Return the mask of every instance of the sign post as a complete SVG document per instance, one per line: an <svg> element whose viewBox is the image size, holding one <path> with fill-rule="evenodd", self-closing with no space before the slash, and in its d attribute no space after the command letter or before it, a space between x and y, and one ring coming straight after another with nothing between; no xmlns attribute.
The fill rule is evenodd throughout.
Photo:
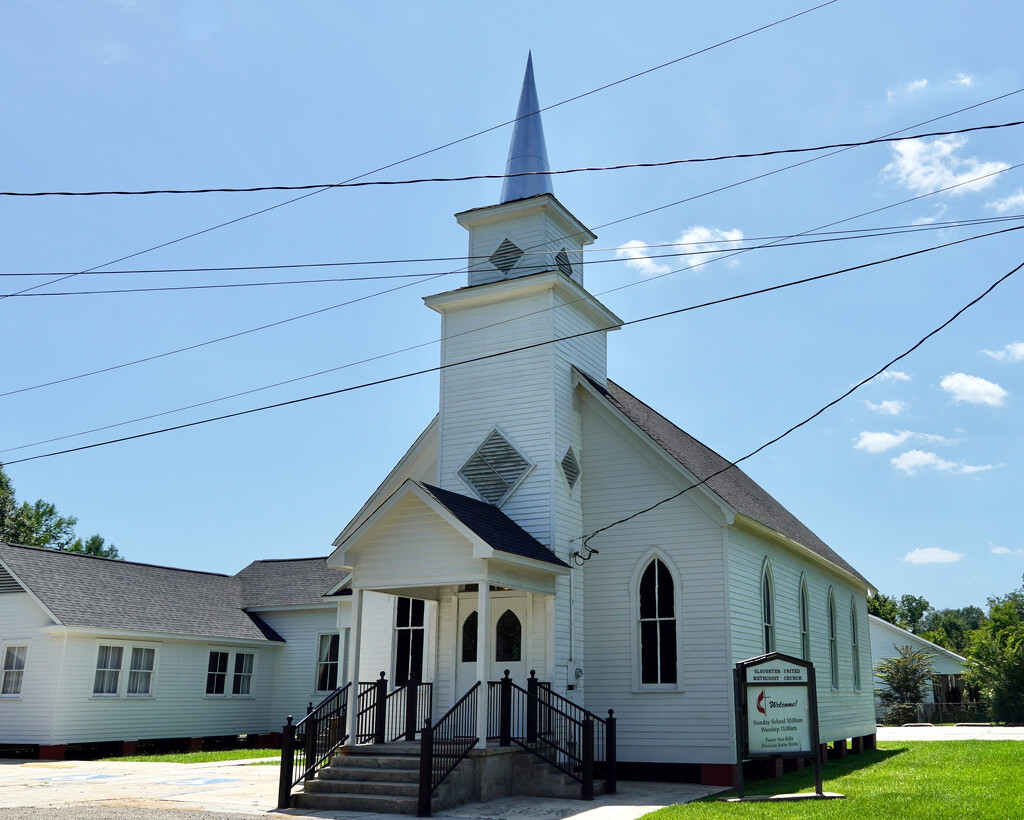
<svg viewBox="0 0 1024 820"><path fill-rule="evenodd" d="M810 758L814 761L816 789L814 797L823 798L822 764L819 734L816 683L814 665L808 661L777 653L770 653L737 663L734 672L734 686L737 733L738 791L741 800L744 795L743 760L748 759L791 758Z"/></svg>

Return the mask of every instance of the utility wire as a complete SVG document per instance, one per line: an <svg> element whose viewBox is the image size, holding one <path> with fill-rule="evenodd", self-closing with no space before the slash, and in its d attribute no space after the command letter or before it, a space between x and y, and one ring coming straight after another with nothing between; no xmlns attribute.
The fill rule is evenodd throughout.
<svg viewBox="0 0 1024 820"><path fill-rule="evenodd" d="M643 76L755 34L833 4L839 0L827 0L820 4L743 33L637 73L576 95L540 109L537 113L553 109ZM45 287L76 275L105 267L161 249L271 211L323 192L330 189L324 186L284 201L183 236L147 248L66 276L21 290L19 294ZM430 149L426 150L347 179L344 183L352 183L371 175L415 160L472 139L518 121L519 117L512 119Z"/></svg>
<svg viewBox="0 0 1024 820"><path fill-rule="evenodd" d="M919 348L929 339L939 333L1022 268L1024 263L1021 263L995 281L984 291L961 308L944 322L921 338L905 351L816 411L784 432L761 445L746 455L729 463L724 467L701 479L697 483L632 514L612 522L591 532L582 538L581 544L590 553L598 552L589 547L589 542L598 535L637 518L703 485L761 452L812 421ZM584 561L590 556L581 556Z"/></svg>
<svg viewBox="0 0 1024 820"><path fill-rule="evenodd" d="M316 394L137 434L5 462L9 465L81 451L179 430L355 391L431 373L440 372L450 368L497 358L603 332L620 327L631 326L749 297L772 292L858 270L885 264L984 237L979 236L955 241L938 246L821 274L782 284L762 288L735 295L622 322L618 325L607 326L466 359ZM995 283L983 294L958 312L955 316L908 351L893 361L890 365L902 358L980 299L1018 269L1014 269ZM809 421L849 394L851 390L787 432L749 455L753 455ZM1024 225L995 232L1003 234L1024 229Z"/></svg>
<svg viewBox="0 0 1024 820"><path fill-rule="evenodd" d="M705 256L759 249L775 249L817 244L826 244L948 229L952 227L962 227L1022 220L1024 215L1015 215L919 225L913 225L890 229L867 229L863 232L844 231L844 235L800 240L791 242L777 241L768 244L738 248L728 247L694 251L615 257L587 261L587 266L648 260L655 262L693 256ZM20 294L19 298L61 297L91 295L103 295L225 289L316 284L332 284L382 280L434 278L453 274L458 271L435 271L427 273L271 281L146 287ZM770 239L783 240L788 236L774 237L745 237L739 240L716 240L705 242L677 243L681 245L735 245L741 242L763 242Z"/></svg>
<svg viewBox="0 0 1024 820"><path fill-rule="evenodd" d="M550 171L529 171L506 174L480 174L459 176L312 184L184 189L14 192L0 190L0 196L17 197L72 197L169 195L223 193L245 193L269 191L298 191L316 189L333 189L457 182L506 179L529 176L551 176L645 168L658 168L697 163L705 163L736 159L759 158L788 154L807 153L840 148L844 149L897 142L905 140L947 136L1014 127L1024 125L1024 121L1009 122L895 137L885 137L861 141L833 143L809 147L778 149L704 157L583 167Z"/></svg>

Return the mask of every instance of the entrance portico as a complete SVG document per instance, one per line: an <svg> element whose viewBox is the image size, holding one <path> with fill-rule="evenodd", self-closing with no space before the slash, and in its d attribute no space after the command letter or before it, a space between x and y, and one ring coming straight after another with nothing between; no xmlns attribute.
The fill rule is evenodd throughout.
<svg viewBox="0 0 1024 820"><path fill-rule="evenodd" d="M395 630L422 628L419 635L397 641L392 663L398 677L408 668L434 669L434 712L441 715L473 684L499 678L507 668L524 686L529 668L550 676L548 652L554 629L552 604L558 578L570 571L566 564L493 505L409 479L354 530L329 559L329 566L350 571L352 596L348 669L352 681L374 677L378 670L360 669L368 648L363 643L366 593L377 592L415 601L434 602L435 606L403 604L405 611L433 613L430 619L392 623ZM487 697L477 700L477 745L487 744ZM349 689L349 738L355 739L358 687ZM400 653L421 652L411 667Z"/></svg>

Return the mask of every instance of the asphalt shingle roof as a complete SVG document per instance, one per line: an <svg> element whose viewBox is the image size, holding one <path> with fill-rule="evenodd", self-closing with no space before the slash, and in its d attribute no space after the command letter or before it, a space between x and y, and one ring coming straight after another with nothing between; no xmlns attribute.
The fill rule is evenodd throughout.
<svg viewBox="0 0 1024 820"><path fill-rule="evenodd" d="M516 555L564 567L569 566L555 556L553 552L542 544L498 508L488 503L421 482L415 483L428 493L462 523L493 548L498 551Z"/></svg>
<svg viewBox="0 0 1024 820"><path fill-rule="evenodd" d="M738 512L797 542L822 558L851 574L870 586L870 582L737 466L705 482L707 487ZM606 388L586 376L589 383L628 419L651 438L667 453L698 478L702 480L728 465L729 461L681 429L620 386L609 380Z"/></svg>
<svg viewBox="0 0 1024 820"><path fill-rule="evenodd" d="M322 597L339 584L345 577L344 573L327 567L326 557L301 559L278 559L254 561L235 576L241 583L241 605L246 608L258 609L262 607L308 605L322 602ZM351 590L346 589L337 594L351 594Z"/></svg>

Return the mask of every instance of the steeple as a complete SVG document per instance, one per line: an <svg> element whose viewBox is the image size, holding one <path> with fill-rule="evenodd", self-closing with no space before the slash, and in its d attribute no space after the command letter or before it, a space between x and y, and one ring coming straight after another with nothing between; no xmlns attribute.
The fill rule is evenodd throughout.
<svg viewBox="0 0 1024 820"><path fill-rule="evenodd" d="M528 58L505 170L506 174L528 173L528 176L506 177L503 183L500 200L501 204L546 193L553 194L552 186L544 136L534 76L531 51Z"/></svg>

